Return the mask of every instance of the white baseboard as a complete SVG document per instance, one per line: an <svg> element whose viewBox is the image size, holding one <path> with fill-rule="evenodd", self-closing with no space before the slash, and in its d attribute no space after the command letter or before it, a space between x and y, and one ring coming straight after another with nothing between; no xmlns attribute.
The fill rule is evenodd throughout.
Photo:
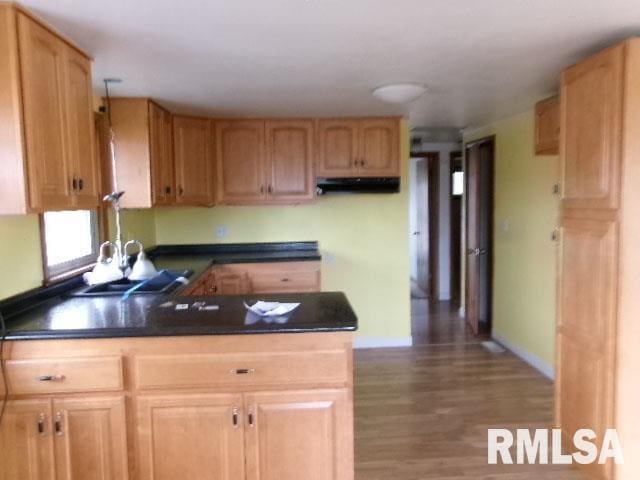
<svg viewBox="0 0 640 480"><path fill-rule="evenodd" d="M459 309L458 313L459 317L464 318L465 316L465 309L464 305L463 305L459 307Z"/></svg>
<svg viewBox="0 0 640 480"><path fill-rule="evenodd" d="M555 380L555 371L554 366L546 362L536 355L512 343L502 335L494 332L492 336L493 339L510 351L551 380Z"/></svg>
<svg viewBox="0 0 640 480"><path fill-rule="evenodd" d="M378 337L356 336L354 343L354 348L358 349L371 348L398 347L408 347L412 346L412 337Z"/></svg>

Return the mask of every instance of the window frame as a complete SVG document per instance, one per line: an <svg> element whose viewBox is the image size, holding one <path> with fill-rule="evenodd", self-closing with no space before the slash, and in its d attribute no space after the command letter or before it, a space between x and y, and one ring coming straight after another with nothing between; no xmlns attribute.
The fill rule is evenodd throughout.
<svg viewBox="0 0 640 480"><path fill-rule="evenodd" d="M91 220L92 250L90 254L67 261L51 267L48 264L46 242L44 213L39 213L40 239L44 285L55 283L92 269L96 263L99 252L101 237L101 219L98 211L94 209L83 209L90 212L91 216Z"/></svg>

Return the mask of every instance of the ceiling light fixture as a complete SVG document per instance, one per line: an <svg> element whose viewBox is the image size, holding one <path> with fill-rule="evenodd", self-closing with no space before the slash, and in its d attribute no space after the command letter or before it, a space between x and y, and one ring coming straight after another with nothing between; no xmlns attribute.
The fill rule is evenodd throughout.
<svg viewBox="0 0 640 480"><path fill-rule="evenodd" d="M373 90L373 95L377 98L386 102L392 103L403 104L410 103L416 100L426 93L427 89L426 85L418 83L398 83L381 86Z"/></svg>

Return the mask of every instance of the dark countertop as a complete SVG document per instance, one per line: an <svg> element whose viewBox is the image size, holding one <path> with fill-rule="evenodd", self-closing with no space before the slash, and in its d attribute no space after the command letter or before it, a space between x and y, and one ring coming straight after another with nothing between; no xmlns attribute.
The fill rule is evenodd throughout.
<svg viewBox="0 0 640 480"><path fill-rule="evenodd" d="M132 296L125 300L119 297L70 298L66 296L70 288L77 288L81 285L76 281L65 291L58 286L47 299L40 295L32 298L19 298L19 306L30 305L27 309L22 308L7 315L7 300L1 306L5 312L8 334L6 340L90 338L276 333L351 331L357 330L357 319L345 295L340 292L332 292L204 297L180 297L181 288L166 294ZM188 269L194 272L190 280L194 280L213 264L320 260L316 242L299 242L292 244L213 245L157 247L151 254L158 269L184 270ZM251 303L256 300L291 302L301 302L300 307L286 317L270 323L247 312L242 302ZM209 305L219 305L219 310L200 311L193 307L183 311L158 306L168 302L189 303L204 301Z"/></svg>
<svg viewBox="0 0 640 480"><path fill-rule="evenodd" d="M205 297L185 297L166 295L145 295L133 296L126 300L111 297L91 298L76 298L47 302L7 322L8 331L7 340L93 338L239 334L351 331L357 330L357 319L344 294L340 292L319 292L314 293ZM300 306L278 322L269 323L247 311L242 302L252 303L256 300L291 302L301 302ZM192 303L203 300L209 305L218 305L220 310L202 311L192 307L180 312L173 307L161 307L165 302Z"/></svg>

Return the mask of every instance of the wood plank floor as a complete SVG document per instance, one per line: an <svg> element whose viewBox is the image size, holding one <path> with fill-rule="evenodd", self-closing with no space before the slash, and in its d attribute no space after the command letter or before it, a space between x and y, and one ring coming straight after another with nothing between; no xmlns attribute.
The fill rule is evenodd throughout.
<svg viewBox="0 0 640 480"><path fill-rule="evenodd" d="M463 332L454 333L448 338L457 339L458 343L451 342L406 348L360 350L356 352L355 422L356 426L356 480L484 479L501 480L583 480L582 476L570 467L558 466L487 466L487 428L548 428L552 420L553 384L510 353L491 354L478 343L469 340Z"/></svg>
<svg viewBox="0 0 640 480"><path fill-rule="evenodd" d="M461 343L477 343L487 339L486 337L475 337L471 331L466 325L465 321L458 313L458 307L448 302L430 302L424 299L413 299L411 303L412 321L412 335L414 345Z"/></svg>

